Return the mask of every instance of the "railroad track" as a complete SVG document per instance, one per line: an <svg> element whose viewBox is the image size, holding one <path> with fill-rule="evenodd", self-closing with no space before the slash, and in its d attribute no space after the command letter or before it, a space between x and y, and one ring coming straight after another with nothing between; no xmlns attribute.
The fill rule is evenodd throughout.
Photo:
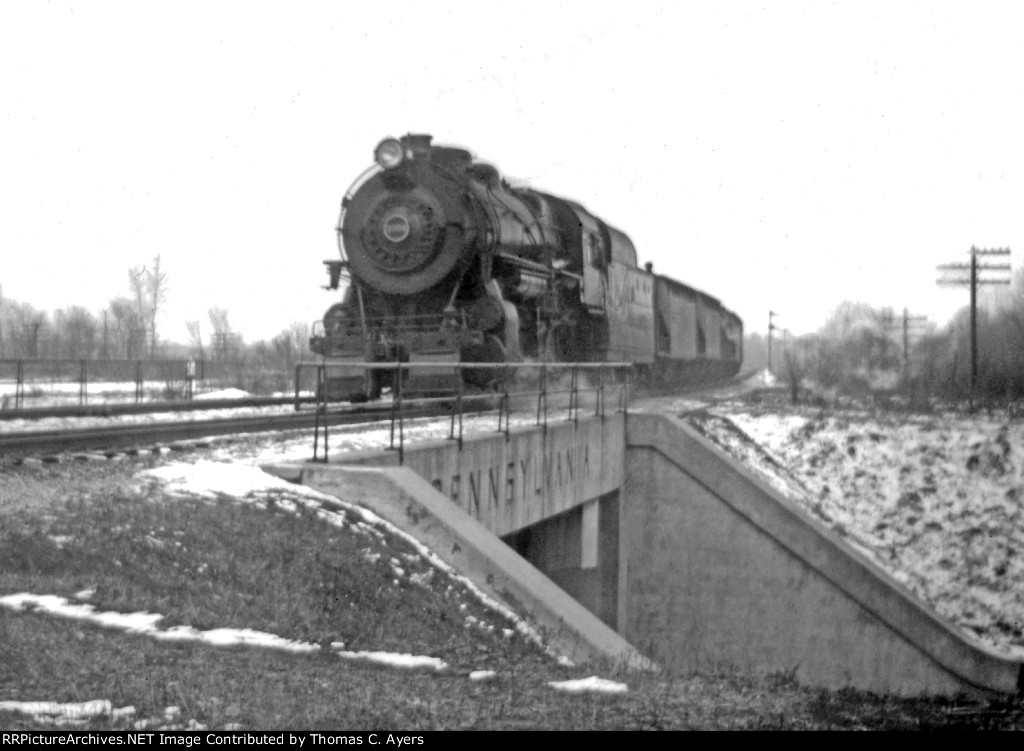
<svg viewBox="0 0 1024 751"><path fill-rule="evenodd" d="M158 447L211 437L238 434L312 430L317 422L316 411L310 410L283 414L182 421L162 421L153 423L38 431L0 432L0 462L18 461L27 457L51 457L68 453L91 454L138 453L142 449L148 451ZM392 406L379 404L331 411L321 416L321 425L335 426L373 423L391 420ZM453 408L453 398L435 398L407 402L403 409L403 419L451 416ZM494 409L496 396L465 397L463 404L463 414L472 414ZM683 389L675 389L676 394L720 388L723 383L694 385ZM752 373L744 373L726 381L725 385L739 383ZM641 390L633 396L656 396Z"/></svg>
<svg viewBox="0 0 1024 751"><path fill-rule="evenodd" d="M223 409L315 404L316 399L310 396L288 397L258 397L211 399L196 399L188 401L122 403L104 403L89 405L70 405L51 407L28 407L0 410L0 421L17 420L33 420L47 418L109 417L134 414L147 414L163 412L186 412Z"/></svg>
<svg viewBox="0 0 1024 751"><path fill-rule="evenodd" d="M0 458L14 461L31 456L49 456L79 452L101 454L224 435L291 431L315 428L317 418L316 411L276 415L237 417L206 420L157 422L140 425L124 425L83 428L79 430L55 430L0 433ZM391 405L381 406L329 412L320 416L320 424L329 426L365 424L391 420ZM453 406L447 400L439 403L405 405L402 419L451 416ZM464 414L484 411L492 407L490 400L475 400L462 406Z"/></svg>

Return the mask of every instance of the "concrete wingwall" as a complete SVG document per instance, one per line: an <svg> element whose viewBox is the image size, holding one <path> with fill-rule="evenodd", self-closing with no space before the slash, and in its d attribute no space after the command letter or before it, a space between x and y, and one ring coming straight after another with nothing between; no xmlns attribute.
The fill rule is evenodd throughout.
<svg viewBox="0 0 1024 751"><path fill-rule="evenodd" d="M971 641L881 569L686 424L675 418L652 415L628 416L623 520L626 616L623 633L632 644L665 667L683 672L723 666L788 673L805 684L834 688L849 687L902 695L984 692L1016 693L1021 665Z"/></svg>
<svg viewBox="0 0 1024 751"><path fill-rule="evenodd" d="M574 661L603 663L608 668L651 669L651 663L612 628L491 533L485 526L462 511L413 470L405 467L371 467L310 464L300 465L268 465L266 471L293 481L297 481L348 503L363 505L425 545L443 561L474 583L484 594L509 606L541 633L549 645Z"/></svg>

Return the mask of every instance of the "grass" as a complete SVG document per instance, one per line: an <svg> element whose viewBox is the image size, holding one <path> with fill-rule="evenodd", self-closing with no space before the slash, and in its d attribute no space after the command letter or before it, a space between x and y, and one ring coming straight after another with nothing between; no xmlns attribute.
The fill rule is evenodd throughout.
<svg viewBox="0 0 1024 751"><path fill-rule="evenodd" d="M222 648L193 643L167 642L39 613L0 609L0 700L74 702L100 699L137 710L129 720L95 717L86 728L127 728L134 720L153 719L155 726L262 729L627 729L1024 728L1024 706L1017 699L986 703L940 700L902 700L849 691L827 692L801 687L787 675L757 676L725 671L710 675L617 674L611 666L564 667L519 633L505 634L512 624L480 603L461 582L432 567L403 539L361 523L352 513L330 524L311 510L293 506L286 494L268 494L243 505L234 499L177 499L134 478L140 464L111 464L11 469L0 473L0 595L23 592L71 597L85 588L95 590L89 602L98 611L161 613L161 628L185 623L199 630L224 627L247 628L324 646L310 655L253 647ZM342 640L347 650L403 652L439 657L449 665L444 671L399 669L339 658L327 645ZM553 690L547 682L596 674L629 683L627 694L569 694ZM0 728L51 727L27 715L0 711ZM473 670L494 670L494 680L473 682L467 675ZM173 721L164 719L170 706L181 712Z"/></svg>

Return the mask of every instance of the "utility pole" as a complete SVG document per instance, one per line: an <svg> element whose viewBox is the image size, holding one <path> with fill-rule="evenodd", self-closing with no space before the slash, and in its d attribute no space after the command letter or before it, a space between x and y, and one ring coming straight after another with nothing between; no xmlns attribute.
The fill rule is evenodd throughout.
<svg viewBox="0 0 1024 751"><path fill-rule="evenodd" d="M772 311L769 311L768 342L768 362L767 369L770 374L772 370L772 339L773 333L777 328L772 321L778 314Z"/></svg>
<svg viewBox="0 0 1024 751"><path fill-rule="evenodd" d="M928 322L927 316L921 315L910 315L907 307L903 309L902 319L895 319L888 315L883 322L888 331L900 328L902 329L902 377L906 382L909 372L909 352L910 336L920 334L920 327Z"/></svg>
<svg viewBox="0 0 1024 751"><path fill-rule="evenodd" d="M937 269L941 272L968 272L968 277L949 278L944 277L937 280L937 284L944 286L970 286L970 323L971 357L970 394L974 395L977 383L978 369L977 302L977 286L982 285L1009 285L1010 263L978 263L978 256L987 256L1008 257L1011 252L1010 248L983 249L972 246L970 252L970 262L938 265ZM979 279L979 271L1007 272L1005 276L1000 274L995 278Z"/></svg>
<svg viewBox="0 0 1024 751"><path fill-rule="evenodd" d="M55 355L56 359L61 359L61 334L63 327L63 318L61 310L56 310L56 334L55 338L56 342L55 351Z"/></svg>
<svg viewBox="0 0 1024 751"><path fill-rule="evenodd" d="M42 324L38 319L31 324L33 332L32 345L32 352L31 357L34 359L38 359L38 350L39 330Z"/></svg>
<svg viewBox="0 0 1024 751"><path fill-rule="evenodd" d="M927 316L921 315L911 316L906 306L903 311L903 379L906 383L909 373L909 341L911 325L922 325L928 322Z"/></svg>

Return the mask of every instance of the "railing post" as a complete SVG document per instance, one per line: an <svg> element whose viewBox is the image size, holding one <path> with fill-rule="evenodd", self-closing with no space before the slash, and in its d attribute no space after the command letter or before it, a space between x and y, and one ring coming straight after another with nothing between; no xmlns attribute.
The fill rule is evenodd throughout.
<svg viewBox="0 0 1024 751"><path fill-rule="evenodd" d="M499 399L499 407L497 432L505 432L507 442L510 438L509 433L510 407L510 402L507 381L503 385L502 393ZM502 419L504 416L505 428L502 428Z"/></svg>
<svg viewBox="0 0 1024 751"><path fill-rule="evenodd" d="M578 408L578 368L576 364L573 364L571 370L569 413L567 419L577 422Z"/></svg>
<svg viewBox="0 0 1024 751"><path fill-rule="evenodd" d="M579 374L578 364L573 366L574 372L574 383L575 395L573 417L574 426L578 426L578 418L580 407L580 397Z"/></svg>
<svg viewBox="0 0 1024 751"><path fill-rule="evenodd" d="M455 441L455 420L456 412L458 412L458 398L456 402L457 407L452 410L452 417L449 421L449 437L446 439L450 441ZM457 379L459 376L459 368L458 364L455 368L455 373Z"/></svg>
<svg viewBox="0 0 1024 751"><path fill-rule="evenodd" d="M464 411L463 396L464 390L462 374L462 368L461 361L457 367L458 394L457 399L458 420L459 424L458 443L458 448L460 452L463 447L463 409Z"/></svg>
<svg viewBox="0 0 1024 751"><path fill-rule="evenodd" d="M633 366L626 366L626 377L623 384L623 414L628 416L630 409L630 384L633 379Z"/></svg>
<svg viewBox="0 0 1024 751"><path fill-rule="evenodd" d="M455 368L455 374L457 385L456 407L451 416L451 422L449 440L457 440L457 447L460 452L463 447L463 415L462 417L463 402L462 363L458 362ZM456 417L458 420L458 436L455 435L455 425Z"/></svg>
<svg viewBox="0 0 1024 751"><path fill-rule="evenodd" d="M196 373L196 362L191 358L185 362L186 374L186 390L185 397L187 401L191 401L193 399L194 391L194 384Z"/></svg>
<svg viewBox="0 0 1024 751"><path fill-rule="evenodd" d="M399 438L399 444L397 448L399 455L399 465L404 465L404 417L402 401L403 395L401 361L396 359L392 385L392 402L390 436L389 450L395 450L395 424L397 416Z"/></svg>
<svg viewBox="0 0 1024 751"><path fill-rule="evenodd" d="M597 391L595 397L595 416L600 416L602 423L604 420L605 415L604 404L604 377L605 365L601 364L597 369L599 382Z"/></svg>
<svg viewBox="0 0 1024 751"><path fill-rule="evenodd" d="M397 371L397 392L398 408L399 430L399 464L401 467L404 463L404 409L402 401L403 395L401 362L399 359Z"/></svg>
<svg viewBox="0 0 1024 751"><path fill-rule="evenodd" d="M323 413L324 445L324 462L326 465L329 461L329 433L328 406L329 400L326 385L326 364L320 366L322 373L320 377L321 387L320 391L323 395L322 407Z"/></svg>
<svg viewBox="0 0 1024 751"><path fill-rule="evenodd" d="M88 382L87 377L87 361L83 359L80 362L80 368L79 381L80 389L79 393L80 405L88 404L87 386Z"/></svg>
<svg viewBox="0 0 1024 751"><path fill-rule="evenodd" d="M541 377L538 382L536 419L535 424L540 427L541 424L541 404L543 389L540 382L543 377L543 367L542 365L541 373Z"/></svg>
<svg viewBox="0 0 1024 751"><path fill-rule="evenodd" d="M543 364L541 368L541 395L543 399L543 418L542 433L546 435L547 429L548 403L547 383L548 385L547 374L547 364Z"/></svg>
<svg viewBox="0 0 1024 751"><path fill-rule="evenodd" d="M390 414L390 429L389 450L395 450L394 440L395 436L395 424L397 413L397 396L393 379L392 388L392 406Z"/></svg>
<svg viewBox="0 0 1024 751"><path fill-rule="evenodd" d="M316 392L314 400L315 421L314 422L314 454L313 461L318 461L318 448L321 413L321 401L322 386L324 378L323 371L324 366L320 365L317 370L316 381Z"/></svg>
<svg viewBox="0 0 1024 751"><path fill-rule="evenodd" d="M302 367L301 363L295 365L295 377L294 382L295 386L294 391L294 407L295 411L300 411L300 375Z"/></svg>
<svg viewBox="0 0 1024 751"><path fill-rule="evenodd" d="M624 396L626 388L626 381L627 375L624 371L621 378L616 378L616 381L622 380L619 389L619 403L618 412L625 412L625 407ZM617 372L622 370L621 367L615 369Z"/></svg>
<svg viewBox="0 0 1024 751"><path fill-rule="evenodd" d="M18 409L23 406L24 398L24 360L18 360L17 362L15 404L15 408Z"/></svg>
<svg viewBox="0 0 1024 751"><path fill-rule="evenodd" d="M505 430L506 443L510 441L510 427L511 405L508 384L511 379L506 377L503 380L505 407L506 405ZM503 372L507 375L508 373L508 369L504 367Z"/></svg>
<svg viewBox="0 0 1024 751"><path fill-rule="evenodd" d="M504 393L499 398L498 423L496 432L502 432L502 420L504 413L505 402L504 401Z"/></svg>

